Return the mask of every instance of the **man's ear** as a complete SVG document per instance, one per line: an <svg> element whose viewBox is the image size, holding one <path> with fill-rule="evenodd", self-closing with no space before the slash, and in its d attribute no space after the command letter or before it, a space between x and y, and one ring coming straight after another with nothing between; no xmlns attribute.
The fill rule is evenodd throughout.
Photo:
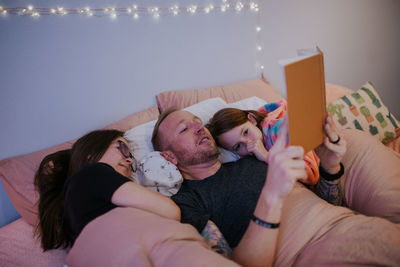
<svg viewBox="0 0 400 267"><path fill-rule="evenodd" d="M249 112L247 116L251 123L257 126L257 121L254 114L250 112Z"/></svg>
<svg viewBox="0 0 400 267"><path fill-rule="evenodd" d="M177 165L178 161L175 155L172 151L168 150L161 152L161 156L162 156L168 161L174 164L175 165Z"/></svg>

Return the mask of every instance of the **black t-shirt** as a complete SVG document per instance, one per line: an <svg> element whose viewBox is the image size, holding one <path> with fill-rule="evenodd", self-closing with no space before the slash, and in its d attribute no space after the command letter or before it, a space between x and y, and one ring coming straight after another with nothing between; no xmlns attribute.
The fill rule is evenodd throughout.
<svg viewBox="0 0 400 267"><path fill-rule="evenodd" d="M263 186L266 179L267 165L254 157L248 156L237 161L223 164L216 174L202 180L185 180L177 194L171 197L179 207L181 208L181 222L192 224L200 233L204 228L208 220L212 220L217 225L231 247L234 248L241 239L249 224Z"/></svg>
<svg viewBox="0 0 400 267"><path fill-rule="evenodd" d="M112 195L121 185L131 180L118 173L110 166L104 163L92 163L94 164L89 164L67 179L66 183L64 186L65 193L64 208L64 215L68 222L73 238L74 242L80 233L85 226L94 219L102 215L116 207L111 201Z"/></svg>

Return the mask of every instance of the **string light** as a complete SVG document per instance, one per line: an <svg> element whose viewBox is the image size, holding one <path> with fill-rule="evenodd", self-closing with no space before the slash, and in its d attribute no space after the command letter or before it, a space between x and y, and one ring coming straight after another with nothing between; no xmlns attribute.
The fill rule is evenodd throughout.
<svg viewBox="0 0 400 267"><path fill-rule="evenodd" d="M250 5L250 9L255 11L258 12L259 11L259 7L257 3L253 2L251 2Z"/></svg>
<svg viewBox="0 0 400 267"><path fill-rule="evenodd" d="M170 8L170 9L174 16L175 14L175 16L178 15L179 11L179 7L176 5L174 5L174 6Z"/></svg>
<svg viewBox="0 0 400 267"><path fill-rule="evenodd" d="M187 9L188 12L192 14L196 13L197 7L198 6L193 5L191 7L190 5Z"/></svg>
<svg viewBox="0 0 400 267"><path fill-rule="evenodd" d="M41 8L36 8L31 5L24 7L0 7L0 12L1 14L38 17L44 15L78 15L92 17L110 17L114 19L120 16L133 16L136 20L140 16L148 16L158 18L161 16L166 16L171 15L176 16L179 14L195 14L202 10L205 14L209 14L210 12L219 10L222 12L233 11L240 12L244 10L255 11L255 12L259 11L259 7L256 2L249 0L240 1L230 0L222 0L220 5L209 4L204 6L191 5L178 7L176 4L168 8L150 7L139 7L136 5L118 8L114 7L96 8L91 8L87 7L83 8L69 8L67 9L63 7Z"/></svg>
<svg viewBox="0 0 400 267"><path fill-rule="evenodd" d="M240 2L237 2L235 6L235 9L239 12L243 9L244 5Z"/></svg>
<svg viewBox="0 0 400 267"><path fill-rule="evenodd" d="M204 9L204 12L207 14L211 12L214 8L214 6L212 5L208 5L210 6L206 6Z"/></svg>
<svg viewBox="0 0 400 267"><path fill-rule="evenodd" d="M133 5L125 7L114 7L92 8L88 7L80 8L66 8L62 7L38 8L31 5L23 7L8 7L0 6L0 15L5 16L13 15L22 16L30 16L34 18L38 18L42 16L51 15L56 16L77 15L91 17L108 17L114 20L121 16L127 16L137 20L141 17L153 17L154 19L158 19L162 16L173 16L199 13L208 14L212 12L219 12L224 13L229 11L238 13L246 10L254 12L259 12L259 4L255 1L251 0L221 0L220 5L209 4L202 6L191 5L183 6L174 5L170 7L165 7L161 8L156 6L148 7ZM261 32L260 21L256 25L255 30L257 35L256 48L259 59L263 56L261 54L263 49L261 45ZM263 76L264 65L257 63L257 68ZM258 14L258 21L260 19L259 13Z"/></svg>

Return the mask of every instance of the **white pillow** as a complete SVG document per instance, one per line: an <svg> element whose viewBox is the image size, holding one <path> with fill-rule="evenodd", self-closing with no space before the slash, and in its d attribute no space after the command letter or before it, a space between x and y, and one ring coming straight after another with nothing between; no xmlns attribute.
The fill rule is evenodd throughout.
<svg viewBox="0 0 400 267"><path fill-rule="evenodd" d="M256 110L267 103L259 97L253 97L247 98L233 103L227 104L223 99L218 97L219 98L211 98L183 109L189 111L197 116L206 124L217 111L223 108L229 107L233 107L241 109L245 109ZM138 165L140 165L147 155L153 151L154 151L151 141L152 132L156 122L155 120L135 127L125 132L125 137L129 143L133 151L132 153L136 160ZM239 156L222 148L218 148L221 152L220 159L222 163L238 160ZM139 183L145 179L150 180L154 178L150 177L140 177L144 175L139 168L137 172L132 174L132 179Z"/></svg>
<svg viewBox="0 0 400 267"><path fill-rule="evenodd" d="M229 107L247 110L258 110L258 109L266 104L267 104L267 102L259 97L253 96L239 101L227 104L227 107Z"/></svg>

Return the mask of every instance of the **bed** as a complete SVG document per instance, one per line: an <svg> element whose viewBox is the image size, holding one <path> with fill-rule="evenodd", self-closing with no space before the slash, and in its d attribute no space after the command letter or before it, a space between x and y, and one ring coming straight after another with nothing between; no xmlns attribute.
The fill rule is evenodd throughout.
<svg viewBox="0 0 400 267"><path fill-rule="evenodd" d="M0 175L9 198L22 217L0 229L0 266L95 266L127 266L133 263L137 266L184 266L193 265L193 259L200 266L235 266L235 263L210 250L200 235L190 226L166 220L136 209L118 208L92 221L85 229L71 250L63 249L42 252L39 241L33 236L37 215L36 203L38 196L34 189L33 180L34 173L42 158L49 153L70 147L75 140L71 140L56 146L28 154L0 160ZM366 83L362 88L355 90L332 84L326 84L328 109L336 122L343 130L347 139L354 140L353 149L363 150L367 161L373 161L376 165L381 161L393 161L393 167L387 174L389 180L396 185L394 193L387 196L396 198L400 191L400 135L398 122L382 102L372 83ZM131 115L107 127L119 129L127 132L137 160L141 160L153 149L149 146L151 129L160 112L173 105L183 108L192 108L194 112L209 111L199 116L204 119L213 114L211 109L232 105L251 107L263 101L272 102L282 98L274 87L264 79L256 79L216 87L163 92L156 95L156 105ZM310 231L300 235L289 232L281 238L276 262L276 266L305 265L324 263L316 261L316 254L320 245L330 246L318 232L320 227L336 227L334 220L338 217L345 218L347 210L343 209L340 214L324 214L324 206L313 207L314 198L307 198L297 201L301 196L301 189L295 189L288 201L290 208L309 206L304 210L299 209L298 216L303 217L305 212L318 214L319 220L304 223L311 223ZM400 256L393 259L372 252L368 264L380 264L393 265L400 262ZM341 262L357 262L357 254L346 252ZM362 210L367 199L347 199ZM383 157L369 154L368 149L372 146L378 146ZM346 181L345 191L355 186L369 186L354 184ZM225 161L234 160L231 154L222 152ZM333 262L334 255L326 256L324 264ZM354 131L362 132L361 138L352 136ZM361 173L368 170L352 169L348 172ZM346 161L350 164L356 160L349 155ZM296 222L289 218L286 228ZM140 177L134 176L136 182L141 182ZM384 232L390 234L391 229L387 228ZM392 214L393 218L397 218L398 214ZM359 110L359 114L355 114L354 110ZM379 180L379 173L374 179ZM291 242L284 241L290 238Z"/></svg>

